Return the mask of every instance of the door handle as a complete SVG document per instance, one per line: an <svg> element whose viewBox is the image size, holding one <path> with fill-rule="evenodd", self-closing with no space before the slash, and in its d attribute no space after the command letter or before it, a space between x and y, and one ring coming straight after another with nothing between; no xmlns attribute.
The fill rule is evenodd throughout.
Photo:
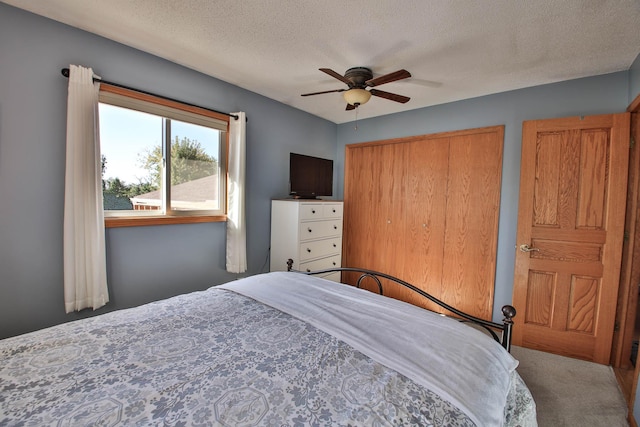
<svg viewBox="0 0 640 427"><path fill-rule="evenodd" d="M523 244L519 246L519 249L523 252L532 252L537 251L541 251L537 248L530 247L528 244Z"/></svg>

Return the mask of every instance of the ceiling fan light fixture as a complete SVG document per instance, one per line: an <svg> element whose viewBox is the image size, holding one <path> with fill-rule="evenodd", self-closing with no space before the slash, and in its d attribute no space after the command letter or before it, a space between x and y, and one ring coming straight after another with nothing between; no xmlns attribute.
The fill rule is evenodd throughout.
<svg viewBox="0 0 640 427"><path fill-rule="evenodd" d="M362 105L369 101L371 94L369 91L362 89L354 88L356 89L351 89L344 92L343 95L344 98L347 103L356 106Z"/></svg>

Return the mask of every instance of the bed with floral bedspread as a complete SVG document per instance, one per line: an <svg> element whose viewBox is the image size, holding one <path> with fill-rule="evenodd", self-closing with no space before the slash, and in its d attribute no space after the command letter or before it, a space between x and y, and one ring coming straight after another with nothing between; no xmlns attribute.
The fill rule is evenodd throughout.
<svg viewBox="0 0 640 427"><path fill-rule="evenodd" d="M536 426L535 403L515 369L518 363L498 343L473 328L417 307L350 286L300 274L283 272L258 275L201 291L61 325L0 341L0 425L5 426L264 426Z"/></svg>

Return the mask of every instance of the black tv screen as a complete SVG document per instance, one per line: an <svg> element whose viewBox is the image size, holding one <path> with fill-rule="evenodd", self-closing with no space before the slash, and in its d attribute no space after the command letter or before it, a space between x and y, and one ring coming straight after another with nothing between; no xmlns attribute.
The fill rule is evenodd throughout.
<svg viewBox="0 0 640 427"><path fill-rule="evenodd" d="M333 160L315 157L294 153L290 153L290 194L297 198L314 198L322 196L332 196L333 180Z"/></svg>

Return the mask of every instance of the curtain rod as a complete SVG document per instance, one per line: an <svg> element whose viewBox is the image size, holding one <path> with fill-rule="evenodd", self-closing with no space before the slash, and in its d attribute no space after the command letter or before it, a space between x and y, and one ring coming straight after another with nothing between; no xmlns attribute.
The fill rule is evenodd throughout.
<svg viewBox="0 0 640 427"><path fill-rule="evenodd" d="M229 113L219 111L209 108L203 107L171 98L164 96L159 95L149 92L116 83L104 80L104 79L93 77L94 82L98 82L107 84L125 89L127 89L170 101L179 103L213 112L220 114L226 115L232 117L236 120L238 120L239 116ZM61 71L62 75L68 78L70 72L69 68L63 68Z"/></svg>

